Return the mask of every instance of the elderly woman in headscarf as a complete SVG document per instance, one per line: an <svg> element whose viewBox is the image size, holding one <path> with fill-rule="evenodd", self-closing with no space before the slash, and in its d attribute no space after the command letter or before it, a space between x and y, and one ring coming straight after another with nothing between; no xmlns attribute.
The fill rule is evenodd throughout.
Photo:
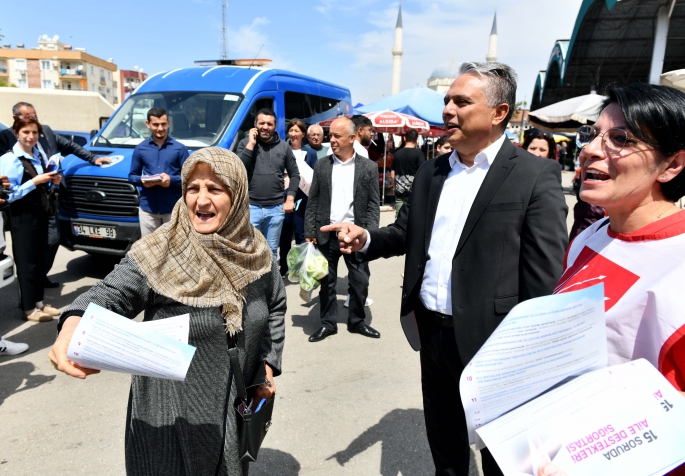
<svg viewBox="0 0 685 476"><path fill-rule="evenodd" d="M232 402L236 395L235 383L229 380L230 359L226 349L234 345L238 348L244 380L251 383L259 363L266 362L266 380L258 387L254 401L273 398L275 391L273 377L281 373L286 295L277 265L264 237L249 222L247 171L236 155L222 148L207 148L194 153L185 163L182 170L183 198L175 205L170 222L139 241L106 278L74 301L60 317L58 337L49 355L54 367L67 374L82 379L98 371L79 367L67 359L68 344L88 304L94 303L131 319L144 310L144 321L163 319L188 313L190 317L189 343L197 349L184 382L137 376L132 377L127 415L125 441L126 470L128 475L246 475L248 466L239 459L237 422ZM227 386L231 384L231 399L227 402Z"/></svg>

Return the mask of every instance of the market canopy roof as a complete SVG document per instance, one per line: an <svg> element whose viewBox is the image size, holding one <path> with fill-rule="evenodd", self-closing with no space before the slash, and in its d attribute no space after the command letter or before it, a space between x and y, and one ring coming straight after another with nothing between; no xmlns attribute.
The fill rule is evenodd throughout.
<svg viewBox="0 0 685 476"><path fill-rule="evenodd" d="M574 132L582 125L595 122L598 117L599 108L606 97L604 96L593 93L569 99L550 105L529 113L529 119L532 124L541 129L550 131L561 132Z"/></svg>
<svg viewBox="0 0 685 476"><path fill-rule="evenodd" d="M566 99L588 94L593 88L600 93L609 85L615 84L619 86L648 81L655 38L655 28L657 12L660 7L672 8L662 72L685 68L685 4L671 0L583 0L576 21L570 40L559 40L554 45L545 71L538 75L531 103L531 111Z"/></svg>
<svg viewBox="0 0 685 476"><path fill-rule="evenodd" d="M444 96L426 87L421 86L408 89L397 94L387 97L376 102L365 105L359 108L355 108L355 112L363 114L383 111L387 110L404 113L418 118L427 122L431 125L443 126L442 113L444 106Z"/></svg>

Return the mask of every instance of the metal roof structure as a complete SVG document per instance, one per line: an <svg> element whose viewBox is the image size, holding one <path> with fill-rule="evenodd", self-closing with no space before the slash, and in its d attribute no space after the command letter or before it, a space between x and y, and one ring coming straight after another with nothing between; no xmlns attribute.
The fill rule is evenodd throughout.
<svg viewBox="0 0 685 476"><path fill-rule="evenodd" d="M570 40L558 40L552 49L546 70L540 72L537 78L531 103L531 111L563 100L587 94L594 90L601 94L608 85L624 85L649 80L657 26L657 13L661 6L667 8L670 15L662 72L685 68L685 4L669 0L584 0L580 8Z"/></svg>

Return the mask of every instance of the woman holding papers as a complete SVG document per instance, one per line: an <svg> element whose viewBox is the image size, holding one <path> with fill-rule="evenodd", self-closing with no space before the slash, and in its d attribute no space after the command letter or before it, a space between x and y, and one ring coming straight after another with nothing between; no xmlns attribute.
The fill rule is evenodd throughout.
<svg viewBox="0 0 685 476"><path fill-rule="evenodd" d="M254 402L273 398L275 391L273 377L281 373L286 298L283 284L265 238L249 224L248 183L245 168L234 153L215 147L200 150L189 157L182 169L183 198L175 205L170 222L136 243L130 252L108 276L70 305L60 319L60 334L50 353L50 358L56 368L74 377L83 378L96 372L73 365L66 357L68 344L84 310L92 302L129 318L144 312L145 320L157 320L188 313L190 317L189 344L197 348L184 382L133 376L128 408L125 445L127 474L204 475L241 475L247 473L247 464L239 461L236 413L231 407L236 394L235 385L229 378L229 345L238 347L245 381L251 382L257 365L266 361L267 379L258 389ZM233 387L227 402L228 384Z"/></svg>
<svg viewBox="0 0 685 476"><path fill-rule="evenodd" d="M296 206L293 213L285 215L280 240L280 268L282 276L286 276L288 271L286 257L292 246L293 230L295 237L296 245L305 242L304 231L304 220L308 196L308 188L306 184L311 185L311 179L313 175L313 168L317 161L317 153L312 149L302 144L307 132L305 123L296 119L288 122L287 129L289 142L295 156L300 176L300 185L295 198ZM303 192L306 188L307 193Z"/></svg>
<svg viewBox="0 0 685 476"><path fill-rule="evenodd" d="M610 89L599 118L594 126L583 126L579 132L579 140L583 148L580 155L582 184L580 194L582 201L606 208L609 217L597 222L580 234L569 247L565 262L565 271L556 289L556 293L572 291L600 283L604 284L609 363L613 365L640 358L648 359L680 392L685 391L685 314L683 310L683 285L685 275L685 212L674 205L685 193L685 94L672 88L645 84L637 84L626 87Z"/></svg>
<svg viewBox="0 0 685 476"><path fill-rule="evenodd" d="M45 258L48 238L49 202L48 195L52 188L60 185L61 177L56 170L46 170L46 159L40 151L38 141L43 129L35 118L26 117L13 122L13 130L18 140L11 151L0 157L0 175L8 177L11 189L5 192L9 206L13 253L17 268L18 279L21 295L21 305L24 311L24 319L34 322L44 322L51 321L60 314L58 310L44 303Z"/></svg>

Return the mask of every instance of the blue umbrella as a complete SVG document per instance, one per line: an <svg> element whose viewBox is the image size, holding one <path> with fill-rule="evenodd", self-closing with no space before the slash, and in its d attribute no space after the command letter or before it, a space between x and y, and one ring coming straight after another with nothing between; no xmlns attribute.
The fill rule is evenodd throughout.
<svg viewBox="0 0 685 476"><path fill-rule="evenodd" d="M405 90L399 93L360 107L355 107L355 112L360 114L376 112L387 110L404 113L421 119L426 121L433 126L443 126L442 112L444 107L444 96L431 89L423 86L419 86Z"/></svg>

